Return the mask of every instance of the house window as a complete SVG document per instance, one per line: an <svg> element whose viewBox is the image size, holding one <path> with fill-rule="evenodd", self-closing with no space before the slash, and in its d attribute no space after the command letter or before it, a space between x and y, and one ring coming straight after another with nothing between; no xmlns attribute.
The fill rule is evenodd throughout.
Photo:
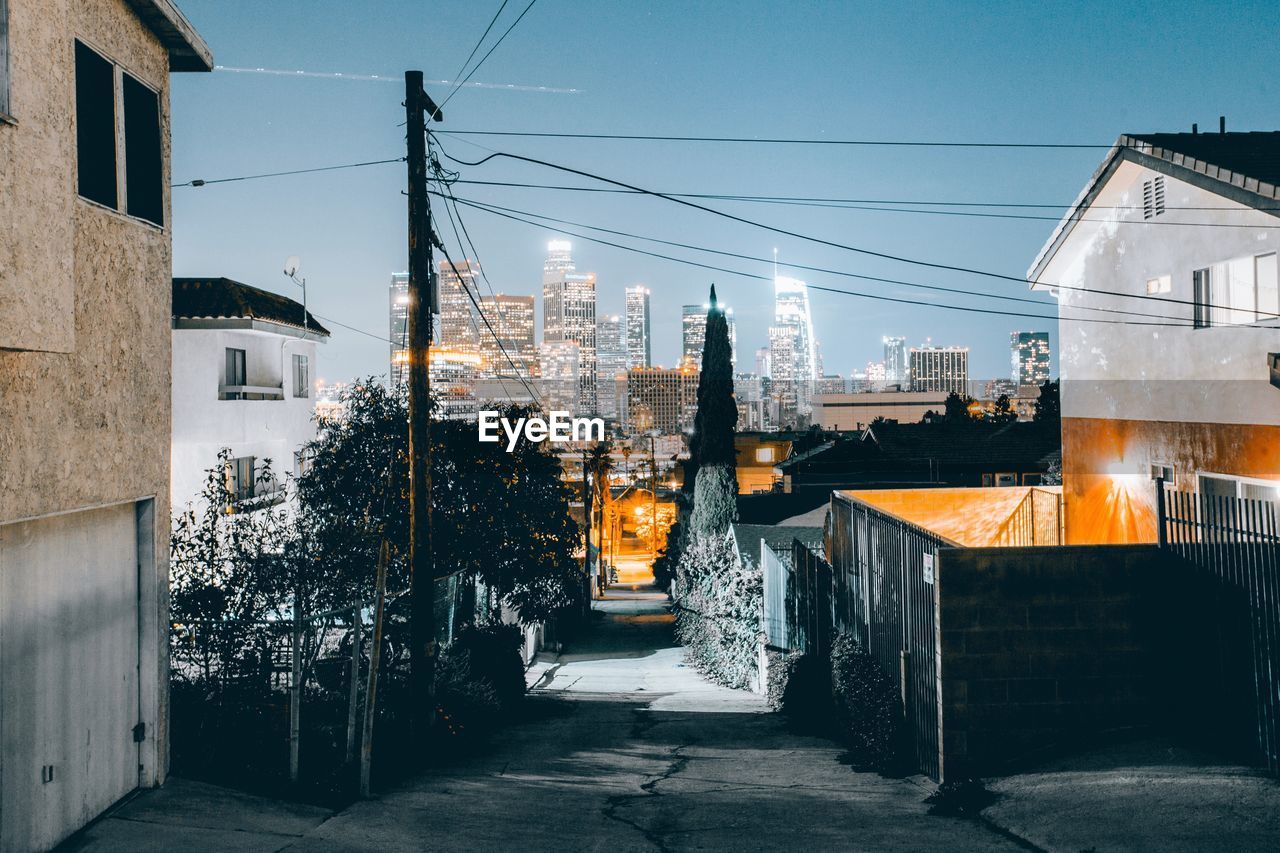
<svg viewBox="0 0 1280 853"><path fill-rule="evenodd" d="M227 464L227 491L234 502L244 501L254 497L255 478L255 457L251 456L231 458Z"/></svg>
<svg viewBox="0 0 1280 853"><path fill-rule="evenodd" d="M225 389L221 399L236 400L243 398L242 388L247 385L246 360L246 350L234 348L225 348L225 380L223 384Z"/></svg>
<svg viewBox="0 0 1280 853"><path fill-rule="evenodd" d="M1155 480L1162 480L1168 485L1172 486L1175 482L1175 468L1171 465L1160 463L1154 463L1149 466L1150 479Z"/></svg>
<svg viewBox="0 0 1280 853"><path fill-rule="evenodd" d="M1198 328L1226 325L1243 325L1263 321L1275 321L1280 315L1280 287L1276 253L1237 258L1195 271L1193 275L1194 300L1195 304L1194 325Z"/></svg>
<svg viewBox="0 0 1280 853"><path fill-rule="evenodd" d="M300 398L309 397L309 365L307 356L294 354L292 358L294 391L294 396Z"/></svg>
<svg viewBox="0 0 1280 853"><path fill-rule="evenodd" d="M123 70L117 74L117 66L81 42L76 40L76 103L78 192L81 197L158 225L163 225L163 169L159 94ZM118 122L117 102L123 106ZM122 175L117 167L122 159L124 167ZM122 124L122 134L118 134L118 124Z"/></svg>
<svg viewBox="0 0 1280 853"><path fill-rule="evenodd" d="M7 0L0 0L0 116L11 116L10 95L10 78L8 50L8 23Z"/></svg>
<svg viewBox="0 0 1280 853"><path fill-rule="evenodd" d="M755 457L757 462L764 463L770 463L774 461L774 449L771 447L761 447L756 449Z"/></svg>
<svg viewBox="0 0 1280 853"><path fill-rule="evenodd" d="M1146 294L1152 294L1171 293L1171 275L1164 275L1146 280Z"/></svg>
<svg viewBox="0 0 1280 853"><path fill-rule="evenodd" d="M1011 487L1018 485L1018 474L1010 472L1008 473L1001 472L995 474L995 486L1000 487Z"/></svg>
<svg viewBox="0 0 1280 853"><path fill-rule="evenodd" d="M77 156L78 192L80 196L114 209L118 209L115 124L115 102L114 69L112 63L77 40L75 49Z"/></svg>
<svg viewBox="0 0 1280 853"><path fill-rule="evenodd" d="M159 101L157 93L125 72L122 76L125 141L125 182L127 213L159 225L163 225L163 205L161 137Z"/></svg>
<svg viewBox="0 0 1280 853"><path fill-rule="evenodd" d="M1149 220L1165 212L1165 197L1164 178L1161 174L1145 182L1143 186L1143 220Z"/></svg>

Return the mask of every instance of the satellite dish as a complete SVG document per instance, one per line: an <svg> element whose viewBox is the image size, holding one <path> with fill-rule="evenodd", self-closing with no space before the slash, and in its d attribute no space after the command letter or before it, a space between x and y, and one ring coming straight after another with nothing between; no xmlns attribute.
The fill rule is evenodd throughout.
<svg viewBox="0 0 1280 853"><path fill-rule="evenodd" d="M284 273L291 277L297 274L300 264L300 259L297 255L287 257L285 264Z"/></svg>

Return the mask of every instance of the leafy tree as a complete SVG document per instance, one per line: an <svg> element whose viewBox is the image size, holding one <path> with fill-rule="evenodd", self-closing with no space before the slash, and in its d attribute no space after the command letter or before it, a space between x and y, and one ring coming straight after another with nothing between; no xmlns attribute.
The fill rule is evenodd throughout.
<svg viewBox="0 0 1280 853"><path fill-rule="evenodd" d="M944 412L943 417L947 423L967 423L973 419L968 408L973 401L969 396L952 391L948 395L944 404Z"/></svg>
<svg viewBox="0 0 1280 853"><path fill-rule="evenodd" d="M691 531L695 536L723 535L736 516L736 456L734 437L738 414L734 395L732 373L732 354L725 311L718 306L714 286L712 284L697 397L698 403L690 448L694 469L693 508Z"/></svg>
<svg viewBox="0 0 1280 853"><path fill-rule="evenodd" d="M1058 380L1045 382L1040 388L1040 395L1036 402L1033 418L1034 422L1056 422L1060 420L1061 413L1060 398L1060 385Z"/></svg>
<svg viewBox="0 0 1280 853"><path fill-rule="evenodd" d="M991 420L997 423L1009 423L1017 420L1017 415L1012 406L1009 396L1006 394L1002 394L997 398L994 410L990 417Z"/></svg>
<svg viewBox="0 0 1280 853"><path fill-rule="evenodd" d="M525 623L547 619L580 598L581 576L573 555L580 534L568 511L569 494L560 476L559 461L542 447L521 438L510 454L503 443L477 442L474 424L446 420L432 426L432 556L438 575L461 571L468 580L479 580L495 597L480 604L482 617L491 616L502 603L511 606ZM372 380L352 388L344 397L345 417L322 424L320 436L307 448L313 463L300 482L301 509L315 540L313 551L335 577L346 577L343 587L370 590L380 537L385 533L390 547L389 588L408 586L408 421L406 399ZM502 415L513 420L533 414L530 410L510 406Z"/></svg>

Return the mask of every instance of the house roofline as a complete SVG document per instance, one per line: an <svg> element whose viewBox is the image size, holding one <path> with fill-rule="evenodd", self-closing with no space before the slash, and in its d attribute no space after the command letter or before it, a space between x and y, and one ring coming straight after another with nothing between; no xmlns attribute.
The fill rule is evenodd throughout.
<svg viewBox="0 0 1280 853"><path fill-rule="evenodd" d="M1276 203L1280 198L1280 187L1172 150L1159 147L1124 133L1117 140L1076 199L1068 212L1059 222L1027 271L1026 277L1032 289L1050 289L1052 285L1037 281L1047 266L1111 177L1123 162L1131 162L1279 218L1280 212Z"/></svg>
<svg viewBox="0 0 1280 853"><path fill-rule="evenodd" d="M214 67L212 53L208 45L172 0L124 0L127 4L168 50L170 72L211 72Z"/></svg>

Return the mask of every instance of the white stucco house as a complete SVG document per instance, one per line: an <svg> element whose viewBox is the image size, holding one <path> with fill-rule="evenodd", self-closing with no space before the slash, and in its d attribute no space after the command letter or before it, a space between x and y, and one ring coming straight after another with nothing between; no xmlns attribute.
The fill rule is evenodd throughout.
<svg viewBox="0 0 1280 853"><path fill-rule="evenodd" d="M1183 492L1280 502L1280 132L1130 134L1119 137L1026 273L1033 288L1051 291L1058 298L1066 539L1069 544L1152 542L1157 539L1155 477Z"/></svg>
<svg viewBox="0 0 1280 853"><path fill-rule="evenodd" d="M224 471L231 494L248 506L272 504L284 498L288 476L301 474L303 444L314 438L316 344L326 341L330 332L293 299L225 278L174 278L173 283L172 362L172 440L171 499L174 515L180 514L199 496L222 448L229 449L231 458ZM269 465L271 482L262 478Z"/></svg>

